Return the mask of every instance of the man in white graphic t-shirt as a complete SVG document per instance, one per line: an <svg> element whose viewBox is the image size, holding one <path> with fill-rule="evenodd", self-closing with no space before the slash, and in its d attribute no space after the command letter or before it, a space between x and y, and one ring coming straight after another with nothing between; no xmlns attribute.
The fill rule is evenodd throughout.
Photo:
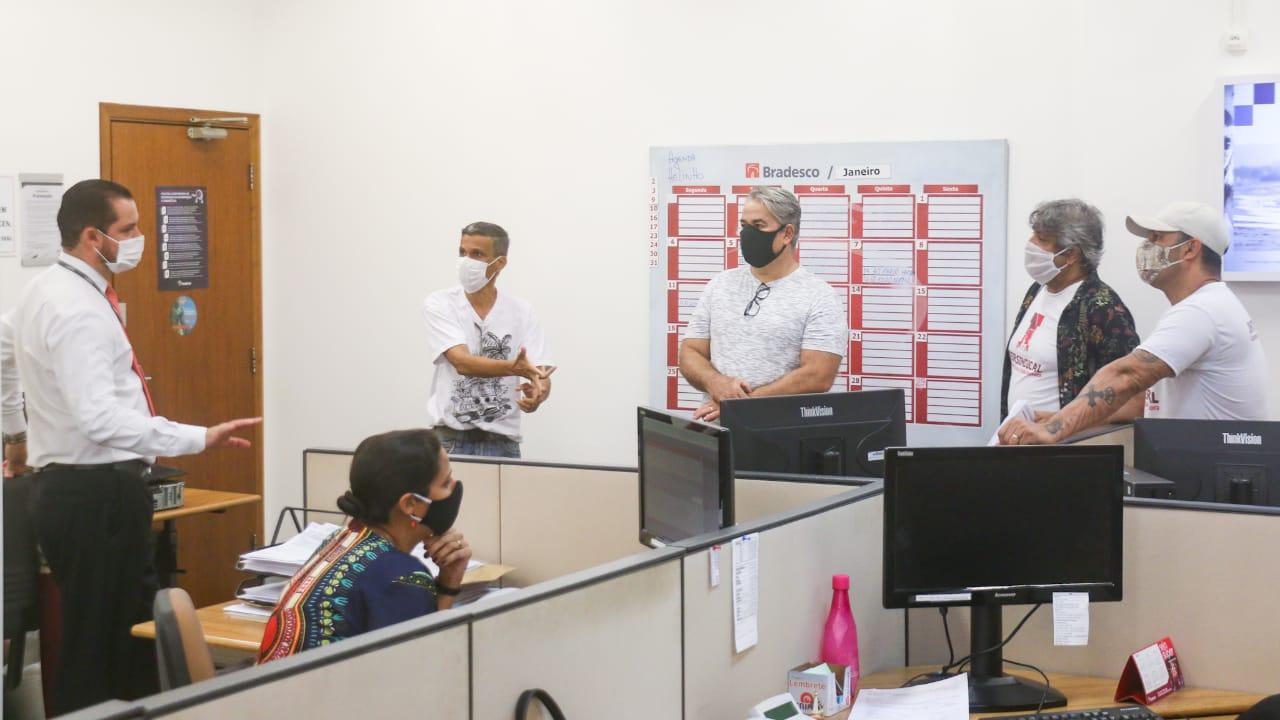
<svg viewBox="0 0 1280 720"><path fill-rule="evenodd" d="M548 398L551 388L550 375L554 371L541 326L527 302L496 290L496 279L508 263L509 235L498 225L478 221L462 229L458 260L459 286L432 293L424 302L424 318L434 371L427 411L428 421L440 437L445 450L451 454L520 458L520 413L533 413Z"/></svg>
<svg viewBox="0 0 1280 720"><path fill-rule="evenodd" d="M1150 391L1158 409L1148 402L1148 416L1222 420L1258 420L1266 418L1265 389L1266 361L1254 323L1236 296L1221 280L1222 257L1229 249L1230 233L1219 213L1204 204L1190 202L1173 203L1155 216L1129 216L1127 229L1146 240L1137 250L1136 265L1143 280L1165 293L1172 307L1166 311L1153 333L1130 354L1103 367L1075 400L1041 424L1013 418L998 431L1002 444L1049 444L1105 421L1119 407L1135 395Z"/></svg>

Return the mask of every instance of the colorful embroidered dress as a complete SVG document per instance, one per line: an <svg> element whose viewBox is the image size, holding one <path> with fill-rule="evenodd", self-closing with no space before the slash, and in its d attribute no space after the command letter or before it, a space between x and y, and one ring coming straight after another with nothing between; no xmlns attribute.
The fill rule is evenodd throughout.
<svg viewBox="0 0 1280 720"><path fill-rule="evenodd" d="M372 530L354 525L336 534L291 580L266 625L258 659L259 663L285 657L310 648L322 646L372 630L434 612L437 608L434 580L418 559L397 549L385 538Z"/></svg>

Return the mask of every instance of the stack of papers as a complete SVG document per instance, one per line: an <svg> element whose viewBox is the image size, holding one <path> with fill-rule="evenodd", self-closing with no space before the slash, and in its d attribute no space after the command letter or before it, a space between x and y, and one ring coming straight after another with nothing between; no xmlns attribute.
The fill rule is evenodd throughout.
<svg viewBox="0 0 1280 720"><path fill-rule="evenodd" d="M917 720L925 718L932 720L969 720L969 698L967 674L961 674L944 680L898 689L860 689L848 720Z"/></svg>
<svg viewBox="0 0 1280 720"><path fill-rule="evenodd" d="M237 565L237 569L248 572L289 577L296 573L335 532L341 530L340 526L328 523L310 523L303 532L284 543L242 554Z"/></svg>
<svg viewBox="0 0 1280 720"><path fill-rule="evenodd" d="M245 602L272 607L277 604L288 582L288 578L273 578L268 580L261 585L243 588L236 593L236 598Z"/></svg>

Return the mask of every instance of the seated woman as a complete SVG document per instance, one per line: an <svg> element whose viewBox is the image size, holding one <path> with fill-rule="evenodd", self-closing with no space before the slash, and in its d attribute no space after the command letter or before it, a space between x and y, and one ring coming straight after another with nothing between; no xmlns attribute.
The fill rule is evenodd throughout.
<svg viewBox="0 0 1280 720"><path fill-rule="evenodd" d="M1079 395L1099 369L1134 350L1140 344L1132 316L1115 291L1101 280L1096 270L1103 254L1103 218L1096 208L1075 198L1041 203L1029 216L1032 232L1024 251L1025 268L1033 281L1023 300L1014 323L1014 331L1007 344L1002 376L1001 417L1007 417L1012 407L1022 400L1041 418L1056 412ZM1139 396L1112 415L1112 422L1126 422L1141 415L1143 398Z"/></svg>
<svg viewBox="0 0 1280 720"><path fill-rule="evenodd" d="M259 664L451 607L472 553L461 533L452 528L462 497L463 486L452 477L449 459L434 432L425 429L390 432L366 438L356 449L350 471L350 488L338 501L338 507L352 518L348 528L335 534L291 579L267 624L259 653ZM409 552L419 543L423 543L427 554L440 569L436 578Z"/></svg>

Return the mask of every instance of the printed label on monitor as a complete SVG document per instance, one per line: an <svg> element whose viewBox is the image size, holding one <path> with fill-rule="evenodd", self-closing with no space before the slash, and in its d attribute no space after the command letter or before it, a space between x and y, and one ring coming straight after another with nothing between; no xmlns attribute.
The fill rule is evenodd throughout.
<svg viewBox="0 0 1280 720"><path fill-rule="evenodd" d="M948 593L944 594L915 595L914 601L920 603L945 603L966 602L971 600L971 593Z"/></svg>

